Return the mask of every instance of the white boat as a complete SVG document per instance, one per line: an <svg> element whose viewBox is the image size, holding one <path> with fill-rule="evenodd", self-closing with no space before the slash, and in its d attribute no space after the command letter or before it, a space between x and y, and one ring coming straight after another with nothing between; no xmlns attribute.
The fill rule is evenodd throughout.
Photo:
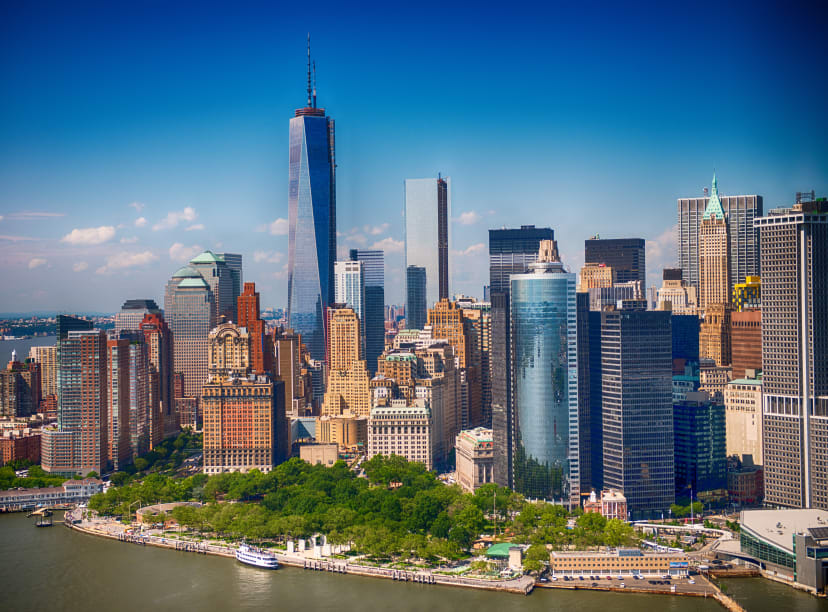
<svg viewBox="0 0 828 612"><path fill-rule="evenodd" d="M236 559L241 562L250 565L266 569L277 569L279 565L276 556L271 553L258 548L252 547L246 544L242 544L237 550L236 555Z"/></svg>

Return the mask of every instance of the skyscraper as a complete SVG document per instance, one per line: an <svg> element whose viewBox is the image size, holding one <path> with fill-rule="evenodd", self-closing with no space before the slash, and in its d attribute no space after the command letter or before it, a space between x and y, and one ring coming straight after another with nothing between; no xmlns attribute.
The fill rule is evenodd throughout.
<svg viewBox="0 0 828 612"><path fill-rule="evenodd" d="M193 266L185 266L174 273L166 287L165 298L165 315L173 340L173 355L174 373L183 375L183 397L196 398L200 396L202 386L207 378L208 356L208 335L216 323L216 310L214 296L209 285L198 271Z"/></svg>
<svg viewBox="0 0 828 612"><path fill-rule="evenodd" d="M601 312L603 455L603 486L623 492L632 514L645 516L665 511L674 501L674 458L672 387L672 358L671 317L668 311L646 311L635 306L629 309Z"/></svg>
<svg viewBox="0 0 828 612"><path fill-rule="evenodd" d="M512 451L511 442L513 429L512 408L510 325L509 300L510 274L522 274L528 271L529 264L537 260L540 241L554 239L554 231L549 228L537 228L533 225L525 225L518 229L489 229L490 290L491 306L491 340L490 371L492 395L491 406L495 459L495 479L498 484L509 486L512 480Z"/></svg>
<svg viewBox="0 0 828 612"><path fill-rule="evenodd" d="M689 392L685 400L676 403L673 408L676 497L694 497L699 492L722 490L726 488L726 424L725 405L712 401L705 392Z"/></svg>
<svg viewBox="0 0 828 612"><path fill-rule="evenodd" d="M311 80L310 45L308 41L308 74L307 105L295 111L295 116L290 121L289 178L289 232L288 299L287 317L289 326L301 335L313 359L324 360L326 346L324 315L326 309L334 300L334 262L336 255L336 201L334 120L325 114L325 110L316 106L316 92Z"/></svg>
<svg viewBox="0 0 828 612"><path fill-rule="evenodd" d="M12 359L4 369L0 371L0 417L25 418L38 412L41 396L41 365L33 360L27 359L24 364L16 360L16 354L13 350Z"/></svg>
<svg viewBox="0 0 828 612"><path fill-rule="evenodd" d="M106 334L98 330L67 330L65 325L60 332L66 334L59 338L60 355L59 362L59 406L57 427L44 428L42 436L42 464L45 471L55 473L84 475L91 471L101 474L106 470L108 449L107 368Z"/></svg>
<svg viewBox="0 0 828 612"><path fill-rule="evenodd" d="M171 333L163 316L155 314L146 314L139 327L140 331L143 335L147 350L149 377L151 416L151 446L159 444L163 438L171 436L179 431L179 420L175 408L173 385L173 343Z"/></svg>
<svg viewBox="0 0 828 612"><path fill-rule="evenodd" d="M760 242L758 228L754 228L754 220L763 215L763 197L758 195L723 196L718 197L728 228L730 291L736 283L745 282L747 276L760 276ZM681 198L677 200L678 220L678 262L683 274L683 280L700 290L700 270L699 266L700 248L700 226L710 198Z"/></svg>
<svg viewBox="0 0 828 612"><path fill-rule="evenodd" d="M350 249L350 259L362 262L365 288L365 312L364 321L365 357L369 374L373 376L377 368L378 358L384 350L385 338L384 311L385 300L384 287L384 252L379 250Z"/></svg>
<svg viewBox="0 0 828 612"><path fill-rule="evenodd" d="M107 439L108 443L107 456L108 460L116 471L122 470L132 461L132 450L130 440L130 377L129 356L130 338L125 334L122 338L119 334L107 339L106 345L107 363Z"/></svg>
<svg viewBox="0 0 828 612"><path fill-rule="evenodd" d="M216 254L211 251L207 250L190 260L189 267L197 271L210 288L214 320L218 322L222 316L227 320L237 321L237 299L239 294L236 285L237 274L227 265L222 254ZM235 256L240 260L241 256Z"/></svg>
<svg viewBox="0 0 828 612"><path fill-rule="evenodd" d="M57 397L57 348L55 344L50 346L38 346L30 348L29 357L34 360L40 365L41 371L41 397L52 396Z"/></svg>
<svg viewBox="0 0 828 612"><path fill-rule="evenodd" d="M155 301L150 299L130 299L125 301L120 310L115 317L114 333L118 333L125 330L130 331L137 331L141 322L146 314L162 314Z"/></svg>
<svg viewBox="0 0 828 612"><path fill-rule="evenodd" d="M426 325L427 307L427 271L425 267L411 265L406 268L406 327L410 329L421 329Z"/></svg>
<svg viewBox="0 0 828 612"><path fill-rule="evenodd" d="M272 339L267 335L264 322L260 317L260 297L256 289L255 283L244 283L244 291L237 300L238 308L238 324L247 329L250 339L250 365L253 372L259 373L270 372L272 364Z"/></svg>
<svg viewBox="0 0 828 612"><path fill-rule="evenodd" d="M729 278L729 260L730 250L728 242L729 238L727 223L718 195L717 179L714 175L711 195L706 208L703 214L699 229L699 306L703 310L712 304L730 304L731 284Z"/></svg>
<svg viewBox="0 0 828 612"><path fill-rule="evenodd" d="M510 305L513 354L512 367L514 426L512 443L513 469L513 487L519 493L532 497L578 503L580 488L578 433L578 400L576 275L564 271L554 241L542 241L537 262L530 264L530 273L511 275Z"/></svg>
<svg viewBox="0 0 828 612"><path fill-rule="evenodd" d="M333 416L347 415L354 416L368 416L370 409L370 399L369 382L365 362L361 357L360 326L359 319L353 309L342 305L329 308L330 318L329 334L330 342L330 357L328 379L322 410L322 415Z"/></svg>
<svg viewBox="0 0 828 612"><path fill-rule="evenodd" d="M345 304L354 310L360 323L360 342L363 356L365 352L365 299L364 268L362 262L349 260L335 262L335 302Z"/></svg>
<svg viewBox="0 0 828 612"><path fill-rule="evenodd" d="M449 249L451 241L450 222L451 208L450 178L405 179L405 265L426 268L426 308L430 307L439 300L449 298Z"/></svg>
<svg viewBox="0 0 828 612"><path fill-rule="evenodd" d="M828 225L828 204L823 200L800 202L789 208L771 210L769 215L756 221L762 240L762 303L763 425L766 503L779 506L828 509L828 364Z"/></svg>
<svg viewBox="0 0 828 612"><path fill-rule="evenodd" d="M585 241L585 264L604 264L612 268L617 283L623 283L631 281L641 281L642 290L646 285L645 240L637 238L603 239L595 237Z"/></svg>

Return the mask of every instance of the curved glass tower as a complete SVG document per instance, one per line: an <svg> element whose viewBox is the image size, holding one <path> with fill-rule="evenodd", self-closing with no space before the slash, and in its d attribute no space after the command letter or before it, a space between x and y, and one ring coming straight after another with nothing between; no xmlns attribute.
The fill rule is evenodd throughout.
<svg viewBox="0 0 828 612"><path fill-rule="evenodd" d="M557 256L553 241L542 241L539 261L530 265L530 273L512 275L510 282L510 304L512 337L513 436L513 468L514 490L529 497L577 502L579 490L578 451L578 410L576 321L576 275L565 272ZM544 248L551 249L544 258Z"/></svg>
<svg viewBox="0 0 828 612"><path fill-rule="evenodd" d="M307 107L296 110L295 117L290 120L289 185L288 321L293 330L300 333L313 359L325 360L324 314L326 307L334 301L334 263L336 255L336 215L334 121L325 115L325 110L316 108L315 90L312 96L309 79Z"/></svg>

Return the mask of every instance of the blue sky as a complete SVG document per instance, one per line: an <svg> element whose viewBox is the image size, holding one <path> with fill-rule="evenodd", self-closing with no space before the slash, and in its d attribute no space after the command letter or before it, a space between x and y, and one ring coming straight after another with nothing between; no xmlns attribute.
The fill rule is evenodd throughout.
<svg viewBox="0 0 828 612"><path fill-rule="evenodd" d="M0 310L115 310L126 298L149 297L162 301L165 279L200 247L243 253L246 279L258 282L263 305L283 307L286 299L288 122L305 97L305 35L310 30L318 72L318 100L337 121L339 248L378 246L387 248L387 302L401 302L403 179L442 174L452 176L454 291L479 296L487 279L487 229L531 223L554 227L565 264L577 271L583 260L583 240L592 235L646 237L650 282L675 261L676 198L700 194L716 169L722 194L760 193L767 208L791 203L796 190L828 195L828 116L825 111L827 60L822 48L828 21L816 3L667 6L590 3L559 5L412 4L401 6L340 3L234 4L148 2L99 4L6 3L0 18L0 249Z"/></svg>

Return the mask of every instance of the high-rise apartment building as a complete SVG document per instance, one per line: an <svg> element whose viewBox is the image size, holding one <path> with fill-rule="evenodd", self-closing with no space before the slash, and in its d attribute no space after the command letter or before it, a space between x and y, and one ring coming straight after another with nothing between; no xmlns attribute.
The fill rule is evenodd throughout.
<svg viewBox="0 0 828 612"><path fill-rule="evenodd" d="M115 316L115 320L114 331L116 334L122 331L137 331L146 314L163 315L162 311L159 309L155 301L150 299L130 299L125 301L120 310Z"/></svg>
<svg viewBox="0 0 828 612"><path fill-rule="evenodd" d="M451 240L451 210L450 178L405 179L405 265L426 268L426 308L441 300L449 298L449 251Z"/></svg>
<svg viewBox="0 0 828 612"><path fill-rule="evenodd" d="M107 362L106 335L100 330L68 331L64 325L58 338L59 346L59 393L58 426L43 429L41 445L43 470L54 473L84 475L91 471L103 474L108 464Z"/></svg>
<svg viewBox="0 0 828 612"><path fill-rule="evenodd" d="M208 474L256 469L266 472L272 469L285 454L286 449L279 448L279 430L288 431L284 422L284 406L277 405L284 392L276 387L283 385L279 380L275 384L268 373L252 373L250 366L250 337L246 329L232 323L223 323L209 333L209 378L202 388L201 402L204 424L204 472Z"/></svg>
<svg viewBox="0 0 828 612"><path fill-rule="evenodd" d="M612 268L615 278L615 282L622 283L633 281L640 281L642 288L646 286L645 240L638 238L602 239L597 236L585 241L585 264L603 264Z"/></svg>
<svg viewBox="0 0 828 612"><path fill-rule="evenodd" d="M772 210L769 215L756 221L762 244L762 311L763 425L766 502L778 506L828 509L828 365L828 204L823 200L798 202L794 207Z"/></svg>
<svg viewBox="0 0 828 612"><path fill-rule="evenodd" d="M41 366L33 360L27 359L24 364L17 361L15 351L13 351L12 358L4 370L0 370L0 417L9 417L13 418L30 416L38 412L41 398Z"/></svg>
<svg viewBox="0 0 828 612"><path fill-rule="evenodd" d="M201 388L207 378L208 360L208 335L216 324L216 307L215 297L210 286L193 266L185 266L174 273L166 287L165 300L165 317L173 339L173 355L174 373L183 375L183 397L196 398L201 394Z"/></svg>
<svg viewBox="0 0 828 612"><path fill-rule="evenodd" d="M308 396L311 384L310 375L303 371L303 361L301 355L301 341L299 336L290 330L276 330L273 341L274 347L274 369L276 378L284 383L286 417L295 418L305 415L306 409L309 405Z"/></svg>
<svg viewBox="0 0 828 612"><path fill-rule="evenodd" d="M325 114L325 109L316 107L315 87L311 88L310 73L310 51L308 47L308 93L306 106L295 111L295 115L290 121L289 178L289 220L288 297L287 318L288 326L300 334L312 358L320 361L324 359L326 343L324 324L324 315L327 308L334 300L334 263L336 256L336 194L335 121Z"/></svg>
<svg viewBox="0 0 828 612"><path fill-rule="evenodd" d="M255 283L244 283L244 292L237 298L238 324L246 329L250 339L250 366L253 372L258 373L270 372L272 365L272 339L267 333L264 322L260 317L260 297L256 289Z"/></svg>
<svg viewBox="0 0 828 612"><path fill-rule="evenodd" d="M378 359L384 350L385 340L384 308L385 304L384 281L384 252L380 250L350 249L350 257L351 261L360 261L363 267L365 312L364 318L365 357L369 374L373 376L377 368Z"/></svg>
<svg viewBox="0 0 828 612"><path fill-rule="evenodd" d="M554 241L541 241L537 262L531 264L529 273L511 275L510 304L512 339L513 437L511 441L513 461L513 488L518 492L530 497L579 503L580 487L578 434L578 396L576 282L575 274L565 272Z"/></svg>
<svg viewBox="0 0 828 612"><path fill-rule="evenodd" d="M41 383L41 397L52 396L57 397L57 345L49 346L36 346L30 348L29 357L40 365Z"/></svg>
<svg viewBox="0 0 828 612"><path fill-rule="evenodd" d="M118 334L107 339L106 346L107 361L106 365L107 387L107 459L112 465L114 470L121 471L132 461L132 450L130 438L130 357L129 353L130 345L130 336Z"/></svg>
<svg viewBox="0 0 828 612"><path fill-rule="evenodd" d="M359 318L353 309L342 305L329 307L330 314L328 331L330 343L330 356L327 385L322 408L322 415L338 416L342 415L361 416L368 416L370 409L370 399L369 380L365 362L362 358Z"/></svg>
<svg viewBox="0 0 828 612"><path fill-rule="evenodd" d="M635 515L645 516L662 512L674 502L674 457L672 389L671 320L670 312L623 308L601 313L603 456L603 485L622 492L627 499L629 510Z"/></svg>
<svg viewBox="0 0 828 612"><path fill-rule="evenodd" d="M529 264L537 260L541 240L554 240L554 231L550 228L537 228L533 225L525 225L517 229L489 229L489 250L492 348L491 353L492 421L495 455L495 477L498 484L508 486L512 479L512 408L510 326L509 301L510 275L527 273Z"/></svg>
<svg viewBox="0 0 828 612"><path fill-rule="evenodd" d="M711 195L699 226L699 306L703 310L714 304L729 304L731 291L729 258L730 254L728 224L718 194L717 181L714 175Z"/></svg>
<svg viewBox="0 0 828 612"><path fill-rule="evenodd" d="M758 276L760 271L760 242L758 229L754 227L754 220L763 215L763 197L758 195L718 196L728 230L730 291L736 283L745 282L747 276ZM700 228L703 217L711 198L681 198L677 200L678 220L678 258L684 281L700 290Z"/></svg>
<svg viewBox="0 0 828 612"><path fill-rule="evenodd" d="M426 323L427 303L427 271L425 267L409 265L406 269L406 327L409 329L422 329Z"/></svg>
<svg viewBox="0 0 828 612"><path fill-rule="evenodd" d="M725 406L713 401L703 392L689 392L685 400L674 404L673 408L676 497L695 497L698 492L723 491L727 486L726 431Z"/></svg>
<svg viewBox="0 0 828 612"><path fill-rule="evenodd" d="M179 418L175 408L173 376L173 350L172 335L163 316L156 314L146 314L139 326L139 330L143 337L147 352L148 366L150 417L150 445L154 447L167 437L177 434L179 430Z"/></svg>
<svg viewBox="0 0 828 612"><path fill-rule="evenodd" d="M480 381L480 413L480 423L490 428L491 424L491 306L489 302L480 302L471 298L458 298L457 303L461 309L468 342L467 348L470 355L472 363L478 364L478 373Z"/></svg>

